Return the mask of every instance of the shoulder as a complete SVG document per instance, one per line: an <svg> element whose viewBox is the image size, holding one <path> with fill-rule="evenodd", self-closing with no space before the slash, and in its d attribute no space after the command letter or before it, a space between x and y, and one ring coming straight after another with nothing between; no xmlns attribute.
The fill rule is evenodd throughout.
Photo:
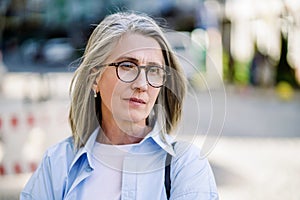
<svg viewBox="0 0 300 200"><path fill-rule="evenodd" d="M63 163L67 165L72 161L74 157L76 152L75 151L73 140L73 138L71 137L69 137L65 139L48 148L46 152L45 151L44 159L48 160L52 166L52 164L54 164Z"/></svg>
<svg viewBox="0 0 300 200"><path fill-rule="evenodd" d="M73 159L75 154L73 142L73 139L70 137L54 145L47 149L41 162L38 168L31 177L24 188L21 194L21 199L45 199L46 195L50 199L59 199L59 198L63 192L63 187L65 183L65 178L67 175L69 166Z"/></svg>
<svg viewBox="0 0 300 200"><path fill-rule="evenodd" d="M194 197L190 199L215 199L213 198L207 198L210 196L217 196L217 190L215 181L214 176L207 158L202 156L201 155L201 149L197 146L193 144L186 142L176 142L174 149L176 154L173 158L171 166L171 173L172 173L171 177L172 187L172 191L173 197L178 197L174 199L182 199L179 197L185 197L188 199L187 197Z"/></svg>
<svg viewBox="0 0 300 200"><path fill-rule="evenodd" d="M201 157L201 149L197 146L195 144L183 141L176 141L178 142L174 143L174 150L176 155L174 156L174 160L176 161L185 160L196 159L200 159Z"/></svg>
<svg viewBox="0 0 300 200"><path fill-rule="evenodd" d="M46 152L46 155L51 156L55 155L56 154L61 152L65 152L74 151L74 147L73 138L71 137L69 137L49 147Z"/></svg>
<svg viewBox="0 0 300 200"><path fill-rule="evenodd" d="M174 146L175 155L172 159L172 168L174 169L174 173L192 173L192 171L195 171L210 167L209 164L208 159L205 157L201 156L201 149L197 146L194 144L187 142L181 141L177 141Z"/></svg>

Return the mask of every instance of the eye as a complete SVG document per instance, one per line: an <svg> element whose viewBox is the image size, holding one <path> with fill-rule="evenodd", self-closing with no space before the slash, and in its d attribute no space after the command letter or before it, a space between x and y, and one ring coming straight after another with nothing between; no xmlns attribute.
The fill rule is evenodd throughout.
<svg viewBox="0 0 300 200"><path fill-rule="evenodd" d="M137 68L137 65L134 63L127 61L126 61L119 63L119 66L118 66L121 70L125 70L128 71L133 70Z"/></svg>
<svg viewBox="0 0 300 200"><path fill-rule="evenodd" d="M153 75L161 75L165 72L164 71L161 67L157 66L151 66L150 68L149 66L148 73L149 73Z"/></svg>

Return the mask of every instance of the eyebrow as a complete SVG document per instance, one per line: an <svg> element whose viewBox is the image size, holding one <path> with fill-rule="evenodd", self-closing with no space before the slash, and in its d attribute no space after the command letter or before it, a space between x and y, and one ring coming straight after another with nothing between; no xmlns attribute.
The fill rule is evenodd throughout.
<svg viewBox="0 0 300 200"><path fill-rule="evenodd" d="M137 58L128 56L121 56L123 57L119 57L117 60L117 62L123 60L125 60L130 61L135 63L139 63L139 60ZM158 66L164 65L157 62L149 61L151 62L147 62L147 65L160 65Z"/></svg>

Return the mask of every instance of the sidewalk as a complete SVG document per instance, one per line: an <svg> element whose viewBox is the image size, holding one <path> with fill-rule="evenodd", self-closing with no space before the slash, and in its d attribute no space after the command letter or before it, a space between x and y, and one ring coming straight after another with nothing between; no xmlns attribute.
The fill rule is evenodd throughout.
<svg viewBox="0 0 300 200"><path fill-rule="evenodd" d="M300 138L291 139L291 138L282 139L266 138L234 138L222 137L209 157L209 159L212 165L215 175L221 200L281 200L285 199L292 200L300 200L300 194L299 189L300 187L300 176L299 172L300 166L300 159L298 159L300 154Z"/></svg>

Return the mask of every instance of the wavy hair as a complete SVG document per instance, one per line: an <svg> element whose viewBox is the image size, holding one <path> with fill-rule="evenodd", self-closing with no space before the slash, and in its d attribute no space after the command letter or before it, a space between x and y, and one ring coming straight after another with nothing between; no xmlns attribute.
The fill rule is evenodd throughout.
<svg viewBox="0 0 300 200"><path fill-rule="evenodd" d="M75 147L78 148L84 146L90 135L101 123L101 110L96 113L95 106L99 108L99 105L95 105L95 101L92 87L97 77L102 75L104 68L102 67L96 70L92 70L97 66L102 66L122 36L127 33L135 33L155 39L159 44L161 48L166 66L168 66L170 73L166 84L162 87L157 99L155 107L153 110L155 120L160 120L162 125L161 137L165 139L164 134L170 134L177 126L182 114L182 107L183 101L186 91L186 81L180 65L167 40L164 35L164 29L159 26L152 18L144 14L131 13L125 12L121 12L109 15L95 28L90 37L87 44L80 64L75 73L71 82L70 91L71 103L69 113L69 121L71 128ZM100 98L99 102L101 102L101 96L96 98Z"/></svg>

